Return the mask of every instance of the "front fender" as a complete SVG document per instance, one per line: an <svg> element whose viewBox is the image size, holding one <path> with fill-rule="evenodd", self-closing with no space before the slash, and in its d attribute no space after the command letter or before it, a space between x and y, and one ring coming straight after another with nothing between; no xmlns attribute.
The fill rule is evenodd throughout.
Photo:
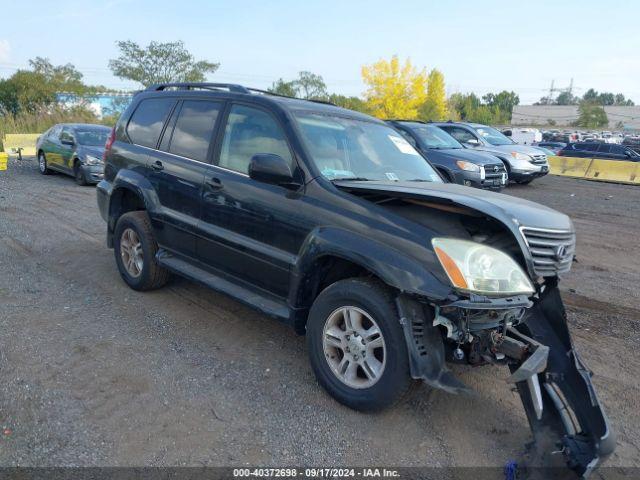
<svg viewBox="0 0 640 480"><path fill-rule="evenodd" d="M296 308L305 308L310 306L310 300L307 296L308 282L312 282L318 266L326 257L334 257L351 262L371 272L387 284L405 293L424 296L436 302L447 299L454 292L444 277L438 277L434 272L440 272L441 268L433 252L425 248L424 256L428 261L417 261L416 258L380 242L344 229L332 227L319 227L312 231L305 241L292 271L292 284L289 298L290 304Z"/></svg>

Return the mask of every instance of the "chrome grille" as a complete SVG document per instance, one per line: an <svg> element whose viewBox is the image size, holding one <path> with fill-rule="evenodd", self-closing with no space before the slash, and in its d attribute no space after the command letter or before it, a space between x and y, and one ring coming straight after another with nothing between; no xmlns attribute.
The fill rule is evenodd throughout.
<svg viewBox="0 0 640 480"><path fill-rule="evenodd" d="M496 178L500 178L506 170L504 164L484 165L485 171L485 178L490 179Z"/></svg>
<svg viewBox="0 0 640 480"><path fill-rule="evenodd" d="M575 232L567 230L560 230L542 229L526 227L521 227L521 232L533 259L535 273L540 276L552 276L569 271L572 263L575 252Z"/></svg>
<svg viewBox="0 0 640 480"><path fill-rule="evenodd" d="M544 164L547 162L547 158L545 154L540 154L542 155L531 155L534 164Z"/></svg>

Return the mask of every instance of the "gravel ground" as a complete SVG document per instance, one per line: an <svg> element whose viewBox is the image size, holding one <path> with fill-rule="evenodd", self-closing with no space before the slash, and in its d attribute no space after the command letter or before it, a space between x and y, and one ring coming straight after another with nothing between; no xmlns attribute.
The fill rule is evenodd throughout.
<svg viewBox="0 0 640 480"><path fill-rule="evenodd" d="M282 324L262 316L228 298L179 278L157 292L139 293L128 289L118 276L111 251L104 246L105 226L97 211L93 187L78 187L69 176L39 176L34 158L21 161L11 160L8 171L0 173L0 432L0 465L58 466L305 465L499 466L521 454L530 434L519 398L504 381L509 372L498 368L454 368L462 380L477 391L474 396L453 396L420 385L403 404L373 416L354 412L333 401L318 387L307 361L304 339ZM640 467L640 358L636 352L640 333L639 294L640 188L546 176L528 186L511 186L506 193L535 200L570 214L578 231L578 262L562 284L569 311L572 332L584 359L595 372L594 381L618 436L619 447L607 464Z"/></svg>

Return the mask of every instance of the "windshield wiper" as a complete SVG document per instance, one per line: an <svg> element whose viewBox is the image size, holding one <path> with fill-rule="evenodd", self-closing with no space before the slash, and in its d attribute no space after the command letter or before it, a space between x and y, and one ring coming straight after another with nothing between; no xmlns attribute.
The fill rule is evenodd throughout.
<svg viewBox="0 0 640 480"><path fill-rule="evenodd" d="M416 178L416 179L405 180L408 182L431 182L431 180L423 179Z"/></svg>
<svg viewBox="0 0 640 480"><path fill-rule="evenodd" d="M357 177L353 176L355 177L349 177L335 178L331 180L332 182L339 181L372 181L371 179L363 177Z"/></svg>

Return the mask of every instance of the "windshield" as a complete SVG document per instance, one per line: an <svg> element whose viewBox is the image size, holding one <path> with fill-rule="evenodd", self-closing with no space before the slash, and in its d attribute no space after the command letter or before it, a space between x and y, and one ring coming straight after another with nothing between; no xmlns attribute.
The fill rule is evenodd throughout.
<svg viewBox="0 0 640 480"><path fill-rule="evenodd" d="M93 146L104 146L110 133L110 129L106 128L86 128L82 129L76 129L75 132L76 140L80 145Z"/></svg>
<svg viewBox="0 0 640 480"><path fill-rule="evenodd" d="M442 180L426 160L402 137L390 127L372 122L317 114L300 112L294 113L312 158L322 175L331 180L351 179L356 180L417 181L441 182Z"/></svg>
<svg viewBox="0 0 640 480"><path fill-rule="evenodd" d="M499 131L491 127L485 126L479 127L474 127L477 133L486 141L490 144L495 146L506 145L510 145L515 143Z"/></svg>
<svg viewBox="0 0 640 480"><path fill-rule="evenodd" d="M405 125L418 136L425 148L430 149L462 149L463 147L457 140L443 130L435 126L416 123L406 123Z"/></svg>

